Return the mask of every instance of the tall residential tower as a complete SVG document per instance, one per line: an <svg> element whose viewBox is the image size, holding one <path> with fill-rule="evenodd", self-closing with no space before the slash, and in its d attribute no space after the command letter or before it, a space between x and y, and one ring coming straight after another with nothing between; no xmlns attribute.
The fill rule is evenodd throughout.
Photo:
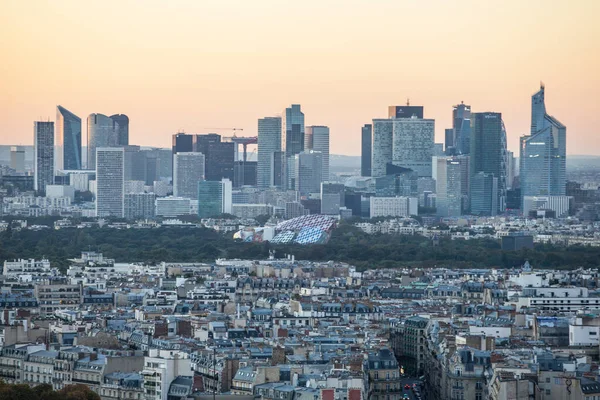
<svg viewBox="0 0 600 400"><path fill-rule="evenodd" d="M111 216L120 218L124 218L124 148L120 147L100 147L95 149L96 161L95 159L96 175L96 217L107 217Z"/></svg>
<svg viewBox="0 0 600 400"><path fill-rule="evenodd" d="M45 192L47 185L53 184L54 176L54 122L34 122L34 190L41 192Z"/></svg>

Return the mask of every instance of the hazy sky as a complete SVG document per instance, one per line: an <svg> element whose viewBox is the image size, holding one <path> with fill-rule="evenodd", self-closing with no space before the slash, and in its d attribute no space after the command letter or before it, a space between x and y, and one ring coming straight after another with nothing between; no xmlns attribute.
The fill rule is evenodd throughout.
<svg viewBox="0 0 600 400"><path fill-rule="evenodd" d="M410 103L425 106L425 116L436 120L436 141L443 142L443 129L451 126L451 106L463 100L475 111L502 111L511 150L518 151L518 137L530 129L530 96L539 88L540 79L546 84L546 109L567 126L568 154L600 154L600 41L600 0L519 0L513 1L453 0L188 0L65 0L43 1L0 0L0 144L29 144L33 142L32 122L40 118L55 120L55 105L61 104L84 119L91 113L126 113L130 118L130 143L169 147L171 135L179 130L203 134L214 127L242 127L244 136L255 135L259 117L277 115L290 103L301 103L308 125L328 125L331 129L331 152L360 155L360 127L374 118L385 117L388 105ZM229 135L228 130L215 132Z"/></svg>

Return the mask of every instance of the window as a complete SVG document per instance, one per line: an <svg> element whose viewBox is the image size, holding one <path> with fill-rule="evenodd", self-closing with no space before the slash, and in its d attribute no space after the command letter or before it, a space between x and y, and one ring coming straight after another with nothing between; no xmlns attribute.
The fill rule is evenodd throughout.
<svg viewBox="0 0 600 400"><path fill-rule="evenodd" d="M482 390L482 382L478 381L477 383L476 381L476 390Z"/></svg>

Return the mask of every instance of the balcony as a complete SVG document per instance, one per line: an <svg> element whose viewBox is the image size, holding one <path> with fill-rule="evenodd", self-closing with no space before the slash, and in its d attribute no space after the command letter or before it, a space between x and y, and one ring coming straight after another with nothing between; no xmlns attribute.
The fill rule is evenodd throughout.
<svg viewBox="0 0 600 400"><path fill-rule="evenodd" d="M232 385L231 388L231 390L243 391L245 392L252 393L253 390L252 387L244 387L236 385Z"/></svg>
<svg viewBox="0 0 600 400"><path fill-rule="evenodd" d="M75 378L73 378L72 381L74 383L79 383L89 385L100 385L100 382L98 381L93 381L81 379Z"/></svg>

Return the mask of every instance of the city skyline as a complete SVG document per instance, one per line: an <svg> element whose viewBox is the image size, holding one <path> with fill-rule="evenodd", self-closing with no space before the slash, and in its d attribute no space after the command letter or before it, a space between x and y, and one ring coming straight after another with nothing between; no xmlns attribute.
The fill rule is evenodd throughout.
<svg viewBox="0 0 600 400"><path fill-rule="evenodd" d="M10 63L4 66L2 91L8 95L0 99L0 142L7 144L31 144L30 121L51 118L58 103L82 117L99 109L126 114L131 118L130 143L168 148L170 136L180 130L207 134L206 126L241 126L246 137L256 135L256 119L277 113L288 104L301 104L307 116L306 125L323 124L331 128L331 154L360 155L359 129L374 118L385 117L385 107L410 101L427 107L425 118L436 119L436 143L444 142L444 129L452 126L452 106L463 101L475 112L502 112L506 125L509 149L517 154L519 137L529 132L530 98L542 79L550 90L546 105L570 130L566 154L597 154L597 150L588 144L596 135L598 101L592 95L600 86L596 72L600 65L593 38L598 36L600 28L590 19L600 7L597 2L558 2L541 6L510 1L497 9L485 4L471 3L467 6L480 17L457 16L451 5L436 1L425 5L402 2L381 1L377 7L357 4L341 12L335 7L308 2L305 7L277 4L266 7L235 2L206 6L184 1L167 8L150 1L142 9L131 2L123 2L123 10L109 24L129 27L111 51L117 64L86 56L88 45L101 51L112 42L95 27L81 24L83 14L108 11L109 7L93 2L83 5L67 2L40 5L32 11L17 2L2 6L0 32L15 39L0 45ZM299 21L319 10L315 32L295 32L296 18L286 25L279 22L292 8ZM195 40L226 18L234 19L211 43ZM465 63L465 52L448 52L457 42L485 56ZM415 41L394 51L392 41L410 33ZM297 52L294 63L271 49L286 42L284 54ZM378 20L360 31L352 28L365 19ZM541 40L533 42L520 40L533 30ZM392 15L408 15L407 23L395 24ZM186 29L172 29L164 20L175 20ZM208 23L188 23L203 12ZM239 14L227 14L230 5L238 6ZM564 54L565 62L555 63L555 54ZM505 20L513 21L509 29L504 29ZM386 56L386 63L370 62ZM120 87L119 96L114 96L115 86ZM28 20L17 17L27 12ZM62 49L58 43L70 43ZM282 31L273 36L274 28Z"/></svg>

